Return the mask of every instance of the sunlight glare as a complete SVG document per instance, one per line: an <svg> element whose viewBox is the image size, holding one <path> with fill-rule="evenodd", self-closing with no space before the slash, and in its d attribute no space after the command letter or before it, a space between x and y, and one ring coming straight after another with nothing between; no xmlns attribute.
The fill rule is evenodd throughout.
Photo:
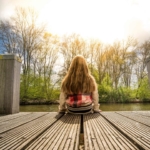
<svg viewBox="0 0 150 150"><path fill-rule="evenodd" d="M129 35L130 27L129 25L132 24L132 19L135 20L141 18L145 21L146 27L147 23L147 19L144 11L139 13L139 9L143 10L147 6L138 5L139 0L125 0L127 1L121 0L85 0L50 0L45 5L41 11L40 18L48 23L48 31L54 34L60 35L76 33L86 38L98 38L102 41L107 43L111 43L115 40L120 39L122 39Z"/></svg>

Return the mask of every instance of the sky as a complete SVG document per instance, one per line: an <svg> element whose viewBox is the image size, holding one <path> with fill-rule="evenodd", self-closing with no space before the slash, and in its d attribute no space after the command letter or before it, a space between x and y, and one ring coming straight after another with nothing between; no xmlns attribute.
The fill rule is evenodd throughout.
<svg viewBox="0 0 150 150"><path fill-rule="evenodd" d="M14 15L14 10L17 6L26 7L33 7L39 14L39 20L42 22L47 22L47 30L53 34L56 34L60 36L64 35L69 35L75 33L80 35L85 38L93 38L98 39L106 43L111 43L116 40L120 40L125 39L130 36L142 42L150 38L150 0L0 0L0 19L7 18Z"/></svg>

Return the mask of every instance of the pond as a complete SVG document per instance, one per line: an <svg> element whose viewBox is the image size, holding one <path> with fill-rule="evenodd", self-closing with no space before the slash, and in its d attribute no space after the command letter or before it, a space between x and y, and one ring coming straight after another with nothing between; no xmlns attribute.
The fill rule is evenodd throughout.
<svg viewBox="0 0 150 150"><path fill-rule="evenodd" d="M131 111L150 110L150 103L126 103L124 104L120 103L122 104L108 103L109 104L105 103L101 103L100 109L103 111ZM21 105L20 108L20 112L57 112L58 110L58 105L54 104L56 105Z"/></svg>

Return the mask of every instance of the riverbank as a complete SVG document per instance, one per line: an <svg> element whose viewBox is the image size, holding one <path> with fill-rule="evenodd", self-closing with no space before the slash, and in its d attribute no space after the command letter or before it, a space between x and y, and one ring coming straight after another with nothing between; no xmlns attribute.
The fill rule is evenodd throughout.
<svg viewBox="0 0 150 150"><path fill-rule="evenodd" d="M103 111L139 111L143 110L145 111L150 110L150 103L100 103L100 109ZM20 108L20 112L58 112L58 108L59 104L47 104L43 105L41 104L37 105L37 104L35 105L21 105Z"/></svg>
<svg viewBox="0 0 150 150"><path fill-rule="evenodd" d="M27 100L25 101L20 101L20 105L42 105L55 104L59 104L59 100L50 101L44 100Z"/></svg>
<svg viewBox="0 0 150 150"><path fill-rule="evenodd" d="M59 100L48 101L46 100L25 100L27 101L22 101L21 100L20 105L46 105L59 104ZM110 103L114 104L112 103L120 104L125 103L123 104L130 103L150 103L150 100L144 101L137 99L132 100L127 102L101 102L101 101L98 103L104 104L102 103L107 104L112 104Z"/></svg>

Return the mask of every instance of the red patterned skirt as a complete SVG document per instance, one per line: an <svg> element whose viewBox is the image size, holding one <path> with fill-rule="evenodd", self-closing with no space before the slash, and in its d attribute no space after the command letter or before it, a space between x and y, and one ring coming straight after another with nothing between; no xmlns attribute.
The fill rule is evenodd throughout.
<svg viewBox="0 0 150 150"><path fill-rule="evenodd" d="M92 113L92 99L91 94L71 94L73 95L68 95L66 102L67 106L67 110L69 113L78 114Z"/></svg>

